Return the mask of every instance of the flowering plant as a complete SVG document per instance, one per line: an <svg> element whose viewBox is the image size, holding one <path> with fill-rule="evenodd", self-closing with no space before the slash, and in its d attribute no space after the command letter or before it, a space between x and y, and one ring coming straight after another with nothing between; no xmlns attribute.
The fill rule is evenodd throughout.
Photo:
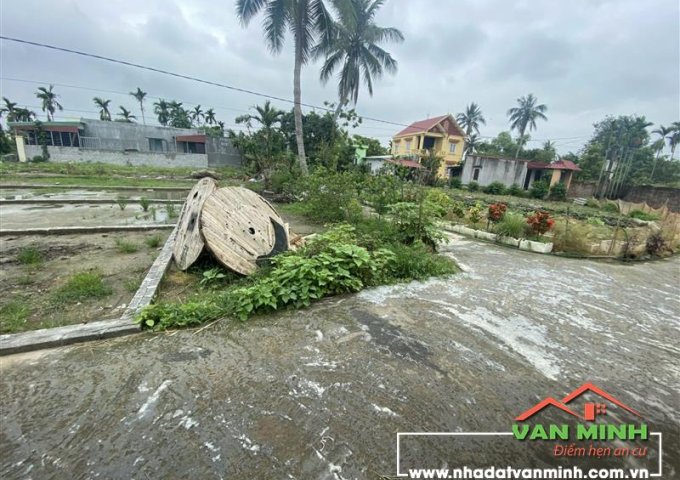
<svg viewBox="0 0 680 480"><path fill-rule="evenodd" d="M487 217L490 222L496 223L502 220L505 214L507 209L507 205L503 203L495 203L489 206L488 211Z"/></svg>
<svg viewBox="0 0 680 480"><path fill-rule="evenodd" d="M549 212L543 211L537 211L528 217L527 218L527 223L530 227L533 233L537 236L543 235L545 233L553 227L555 222L550 216Z"/></svg>

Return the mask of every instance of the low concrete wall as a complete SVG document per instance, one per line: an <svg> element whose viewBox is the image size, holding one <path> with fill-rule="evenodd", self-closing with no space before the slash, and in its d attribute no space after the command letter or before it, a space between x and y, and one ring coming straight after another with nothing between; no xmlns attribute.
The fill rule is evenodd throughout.
<svg viewBox="0 0 680 480"><path fill-rule="evenodd" d="M567 194L569 198L588 198L594 196L596 188L596 182L572 181Z"/></svg>
<svg viewBox="0 0 680 480"><path fill-rule="evenodd" d="M208 158L206 154L186 154L143 152L129 152L102 150L84 150L74 147L57 147L49 146L50 162L63 163L78 163L99 162L117 165L140 166L173 167L208 168ZM42 154L42 146L26 145L25 150L26 155L29 159Z"/></svg>
<svg viewBox="0 0 680 480"><path fill-rule="evenodd" d="M630 189L623 198L624 201L636 203L647 203L650 207L659 208L666 205L669 210L675 212L680 212L680 189L668 187L642 186L637 186Z"/></svg>

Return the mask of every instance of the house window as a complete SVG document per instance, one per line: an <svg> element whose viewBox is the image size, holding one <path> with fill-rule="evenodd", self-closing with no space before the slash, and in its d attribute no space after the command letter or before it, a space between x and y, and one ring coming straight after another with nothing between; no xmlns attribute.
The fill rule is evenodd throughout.
<svg viewBox="0 0 680 480"><path fill-rule="evenodd" d="M149 150L153 152L162 152L164 151L163 146L163 139L157 138L149 138Z"/></svg>
<svg viewBox="0 0 680 480"><path fill-rule="evenodd" d="M477 181L479 178L479 176L481 168L474 168L473 171L473 181Z"/></svg>
<svg viewBox="0 0 680 480"><path fill-rule="evenodd" d="M395 154L398 153L399 149L399 141L395 141L393 145L393 151Z"/></svg>
<svg viewBox="0 0 680 480"><path fill-rule="evenodd" d="M411 148L412 142L409 138L409 140L406 140L406 152L409 153L411 152Z"/></svg>
<svg viewBox="0 0 680 480"><path fill-rule="evenodd" d="M449 146L449 153L454 154L456 150L456 144L454 143L450 143Z"/></svg>

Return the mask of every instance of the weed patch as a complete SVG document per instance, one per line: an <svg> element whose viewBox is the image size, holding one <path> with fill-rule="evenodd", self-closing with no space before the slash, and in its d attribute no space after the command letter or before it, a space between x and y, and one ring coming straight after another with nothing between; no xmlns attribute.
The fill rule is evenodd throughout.
<svg viewBox="0 0 680 480"><path fill-rule="evenodd" d="M30 311L28 306L24 303L19 301L13 301L1 306L0 307L0 333L11 333L23 330L25 323Z"/></svg>
<svg viewBox="0 0 680 480"><path fill-rule="evenodd" d="M65 284L55 291L52 296L52 300L55 304L66 303L72 303L91 299L102 298L111 294L113 290L105 284L101 273L97 270L91 270L77 273L68 278Z"/></svg>
<svg viewBox="0 0 680 480"><path fill-rule="evenodd" d="M163 238L159 235L154 235L150 237L149 237L144 240L145 244L150 248L157 248L161 245L162 239Z"/></svg>
<svg viewBox="0 0 680 480"><path fill-rule="evenodd" d="M115 242L116 248L118 252L128 254L137 252L139 250L139 246L137 244L121 239L116 239Z"/></svg>
<svg viewBox="0 0 680 480"><path fill-rule="evenodd" d="M18 262L24 265L36 265L42 263L43 259L41 252L37 248L33 246L27 246L22 248L21 249L17 257Z"/></svg>

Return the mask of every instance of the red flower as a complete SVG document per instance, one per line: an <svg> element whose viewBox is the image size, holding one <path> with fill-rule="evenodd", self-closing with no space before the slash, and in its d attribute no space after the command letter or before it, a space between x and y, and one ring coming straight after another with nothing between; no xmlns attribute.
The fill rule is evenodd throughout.
<svg viewBox="0 0 680 480"><path fill-rule="evenodd" d="M503 203L496 203L489 206L488 212L487 216L490 221L495 223L501 221L505 214L507 209L507 205Z"/></svg>

